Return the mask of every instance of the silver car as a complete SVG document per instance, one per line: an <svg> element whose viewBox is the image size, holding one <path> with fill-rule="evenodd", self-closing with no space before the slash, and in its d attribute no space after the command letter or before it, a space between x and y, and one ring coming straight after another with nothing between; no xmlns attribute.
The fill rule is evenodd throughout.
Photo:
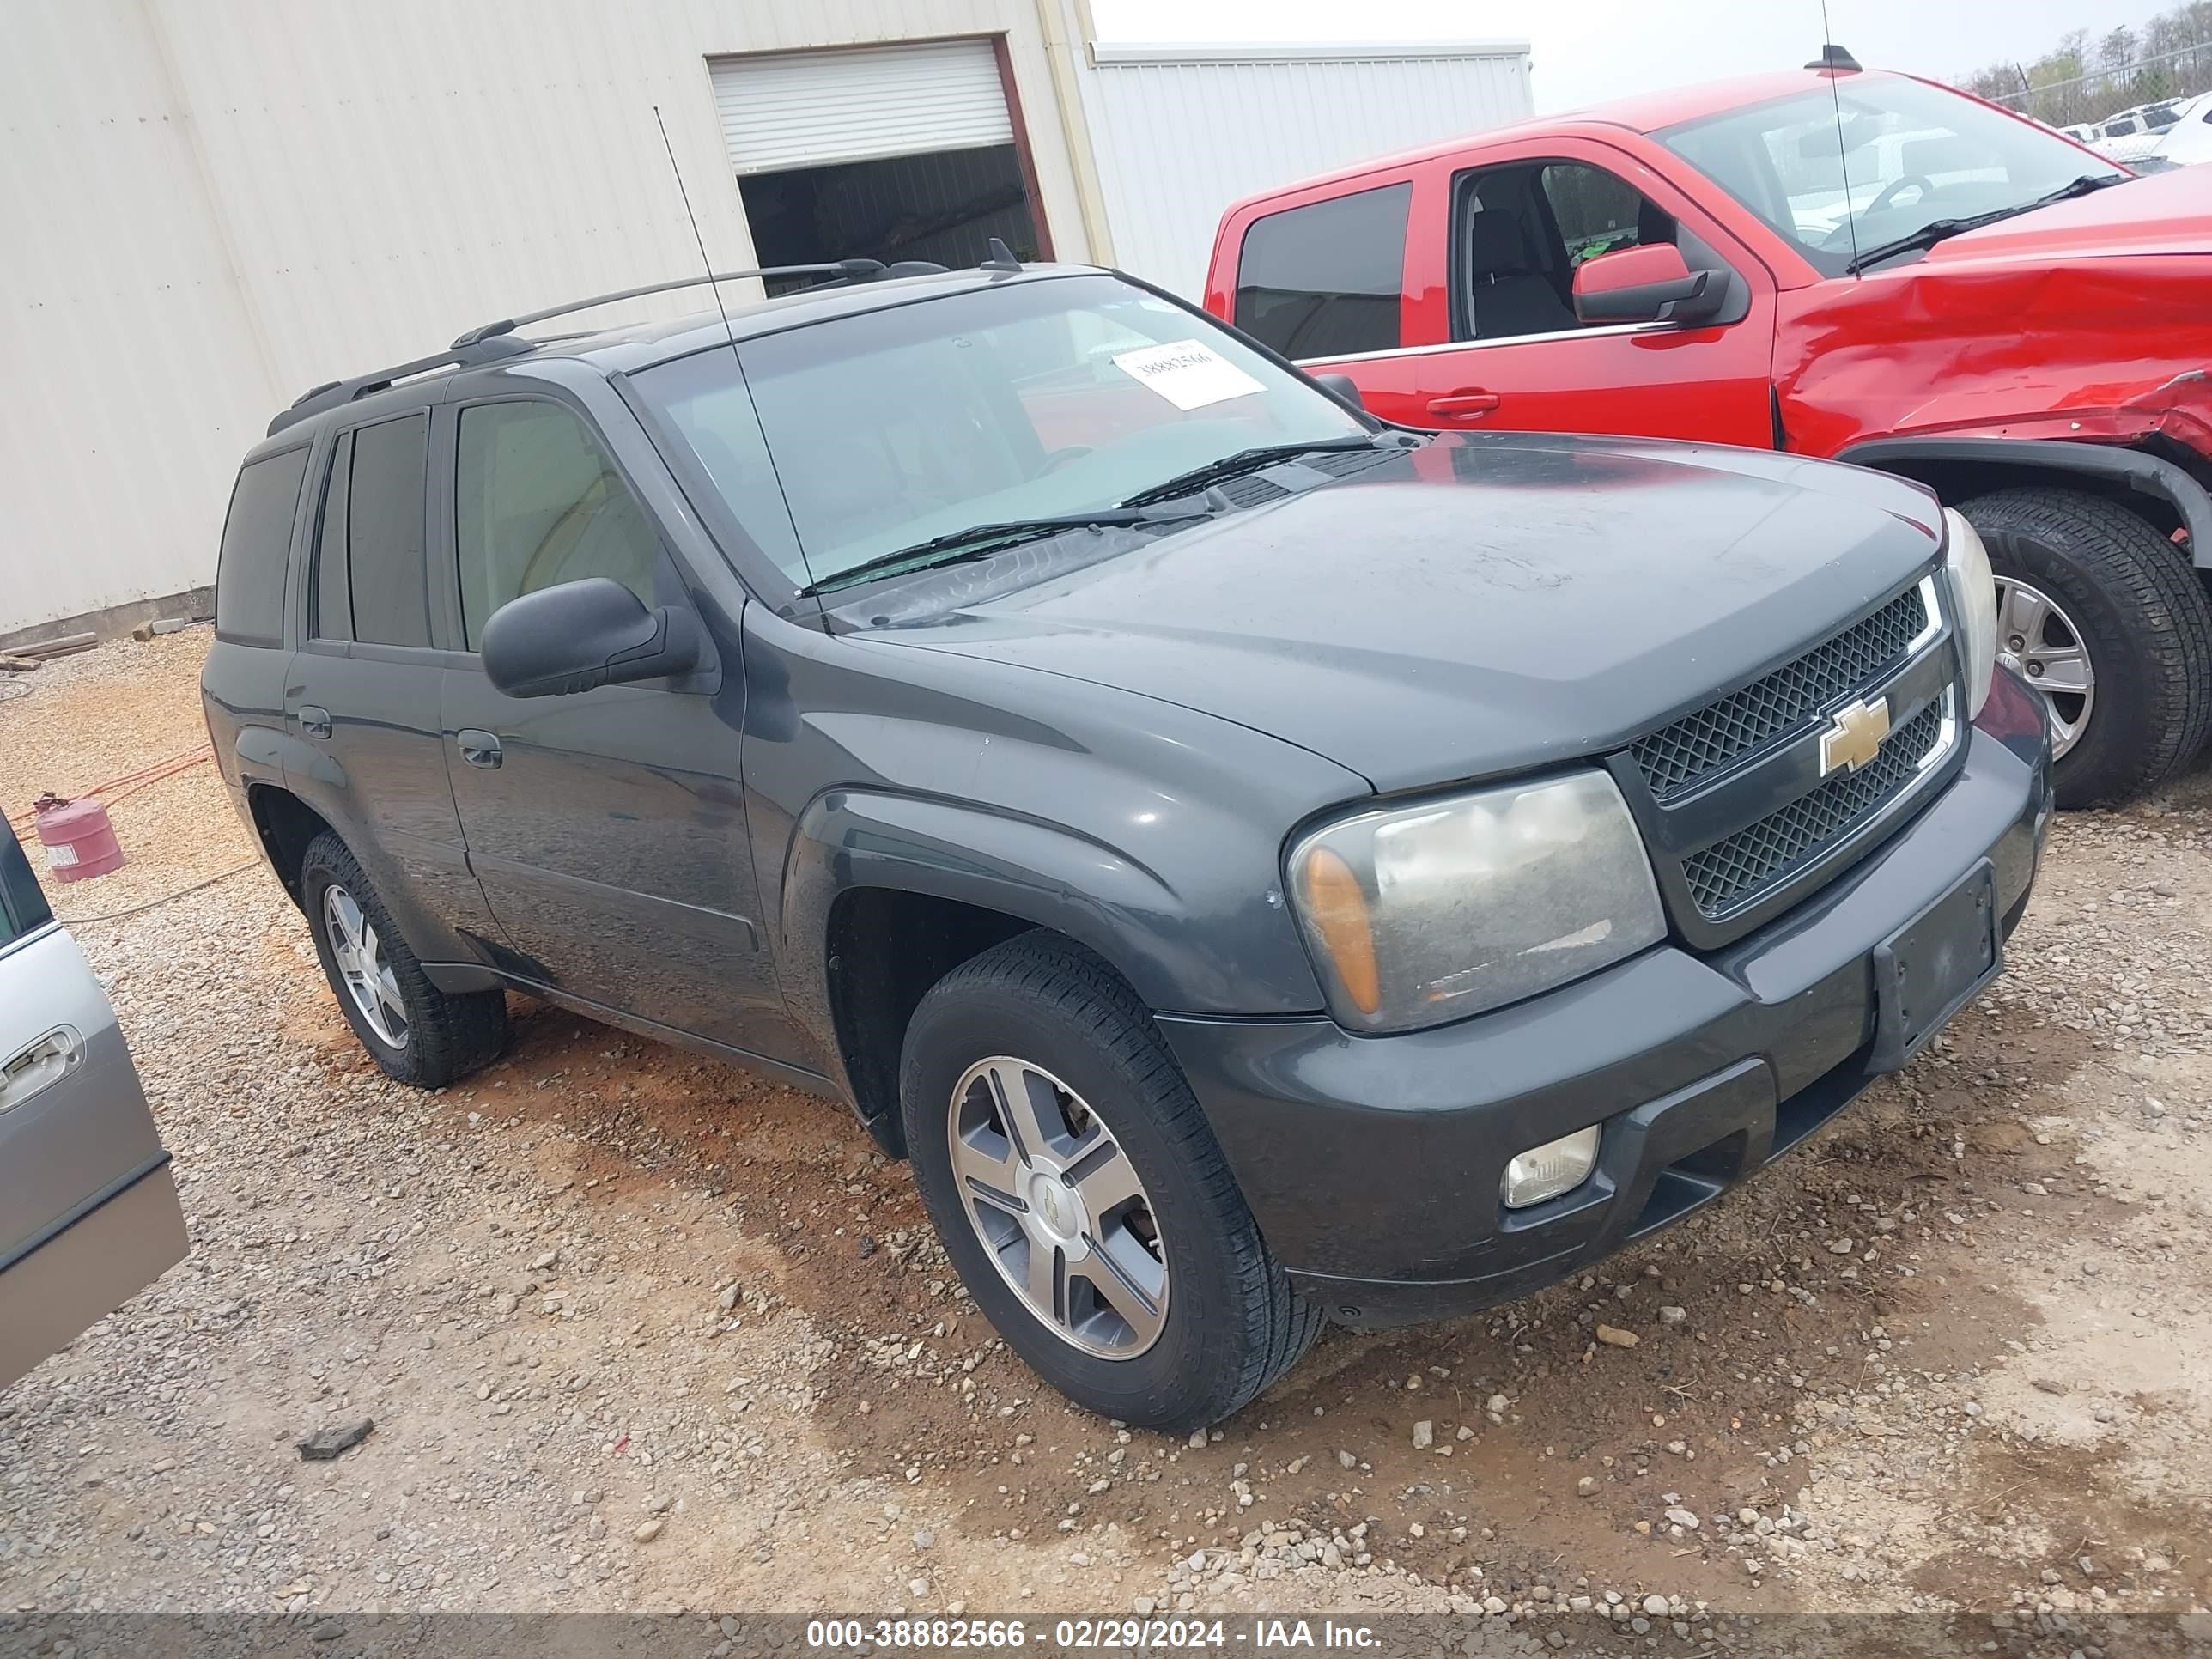
<svg viewBox="0 0 2212 1659"><path fill-rule="evenodd" d="M72 938L55 921L13 831L0 822L0 1388L5 1388L183 1258L188 1243L180 1205L151 1113L111 1005Z"/></svg>

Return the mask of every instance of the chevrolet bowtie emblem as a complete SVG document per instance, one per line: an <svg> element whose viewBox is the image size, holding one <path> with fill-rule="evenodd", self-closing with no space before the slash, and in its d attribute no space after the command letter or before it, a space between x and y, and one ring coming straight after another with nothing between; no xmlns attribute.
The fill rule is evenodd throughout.
<svg viewBox="0 0 2212 1659"><path fill-rule="evenodd" d="M1875 757L1890 732L1890 715L1886 698L1877 698L1871 702L1855 702L1837 711L1820 738L1820 769L1823 777L1840 770L1856 771Z"/></svg>

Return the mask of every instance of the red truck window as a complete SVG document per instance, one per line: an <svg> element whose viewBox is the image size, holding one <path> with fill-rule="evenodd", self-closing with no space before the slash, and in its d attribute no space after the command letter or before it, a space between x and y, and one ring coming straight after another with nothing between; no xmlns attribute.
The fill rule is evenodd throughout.
<svg viewBox="0 0 2212 1659"><path fill-rule="evenodd" d="M1391 349L1401 346L1402 269L1412 185L1401 182L1289 210L1255 220L1243 236L1238 264L1234 318L1236 325L1289 358L1311 358Z"/></svg>
<svg viewBox="0 0 2212 1659"><path fill-rule="evenodd" d="M1653 135L1779 233L1825 276L1844 276L1861 252L1908 239L1929 224L2029 202L2098 168L2094 161L2058 134L1946 89L1898 76L1867 74L1842 83L1690 121Z"/></svg>
<svg viewBox="0 0 2212 1659"><path fill-rule="evenodd" d="M1563 242L1568 266L1577 266L1587 258L1642 244L1645 240L1672 240L1673 221L1653 207L1642 194L1613 174L1585 163L1564 161L1547 163L1541 170L1541 188Z"/></svg>
<svg viewBox="0 0 2212 1659"><path fill-rule="evenodd" d="M1515 162L1462 177L1458 195L1461 223L1456 240L1462 267L1455 338L1487 340L1572 331L1580 325L1572 308L1571 289L1573 269L1585 259L1623 248L1678 240L1676 221L1609 170L1576 161L1550 160Z"/></svg>

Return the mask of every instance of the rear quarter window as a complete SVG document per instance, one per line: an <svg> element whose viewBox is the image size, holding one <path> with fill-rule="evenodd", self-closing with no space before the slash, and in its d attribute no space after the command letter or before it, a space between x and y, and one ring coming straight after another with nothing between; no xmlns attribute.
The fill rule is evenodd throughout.
<svg viewBox="0 0 2212 1659"><path fill-rule="evenodd" d="M352 637L360 642L416 647L429 645L425 552L425 488L428 415L417 413L354 429L343 501Z"/></svg>
<svg viewBox="0 0 2212 1659"><path fill-rule="evenodd" d="M246 645L281 645L287 566L294 521L306 471L308 451L303 447L252 461L242 468L234 489L222 539L217 572L216 631L219 639Z"/></svg>
<svg viewBox="0 0 2212 1659"><path fill-rule="evenodd" d="M1397 348L1401 343L1401 295L1411 185L1400 183L1295 208L1256 219L1245 232L1239 256L1234 319L1237 326L1291 359L1354 355Z"/></svg>

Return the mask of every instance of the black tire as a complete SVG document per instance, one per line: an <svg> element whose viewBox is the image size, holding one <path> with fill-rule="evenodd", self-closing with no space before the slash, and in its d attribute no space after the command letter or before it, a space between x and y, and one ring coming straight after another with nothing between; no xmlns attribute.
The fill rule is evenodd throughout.
<svg viewBox="0 0 2212 1659"><path fill-rule="evenodd" d="M2190 765L2212 734L2212 600L2184 554L2148 521L2112 501L2063 489L2027 488L1998 491L1962 502L1960 509L1982 538L1996 574L2025 581L2056 601L2075 623L2095 677L2095 698L2081 738L2053 769L2058 803L2068 809L2123 800L2156 787Z"/></svg>
<svg viewBox="0 0 2212 1659"><path fill-rule="evenodd" d="M383 1071L399 1082L430 1090L446 1086L489 1064L504 1048L508 1030L505 992L496 989L462 994L442 993L426 978L418 959L358 862L337 834L325 830L312 842L302 856L300 891L317 952L340 1010L364 1047ZM403 1004L406 1024L404 1044L392 1044L368 1024L350 994L337 961L325 899L333 885L343 889L373 924Z"/></svg>
<svg viewBox="0 0 2212 1659"><path fill-rule="evenodd" d="M1032 1369L1078 1405L1132 1424L1181 1433L1233 1415L1306 1352L1325 1323L1322 1309L1296 1295L1261 1237L1199 1105L1146 1010L1119 975L1091 955L1050 934L1035 932L1003 943L954 969L921 999L906 1035L900 1089L907 1140L921 1197L956 1267L983 1313ZM1097 1358L1067 1342L1030 1310L1000 1274L969 1216L954 1172L947 1123L955 1087L973 1064L997 1054L1018 1057L1063 1080L1109 1128L1145 1187L1169 1266L1165 1320L1152 1346L1133 1358Z"/></svg>

